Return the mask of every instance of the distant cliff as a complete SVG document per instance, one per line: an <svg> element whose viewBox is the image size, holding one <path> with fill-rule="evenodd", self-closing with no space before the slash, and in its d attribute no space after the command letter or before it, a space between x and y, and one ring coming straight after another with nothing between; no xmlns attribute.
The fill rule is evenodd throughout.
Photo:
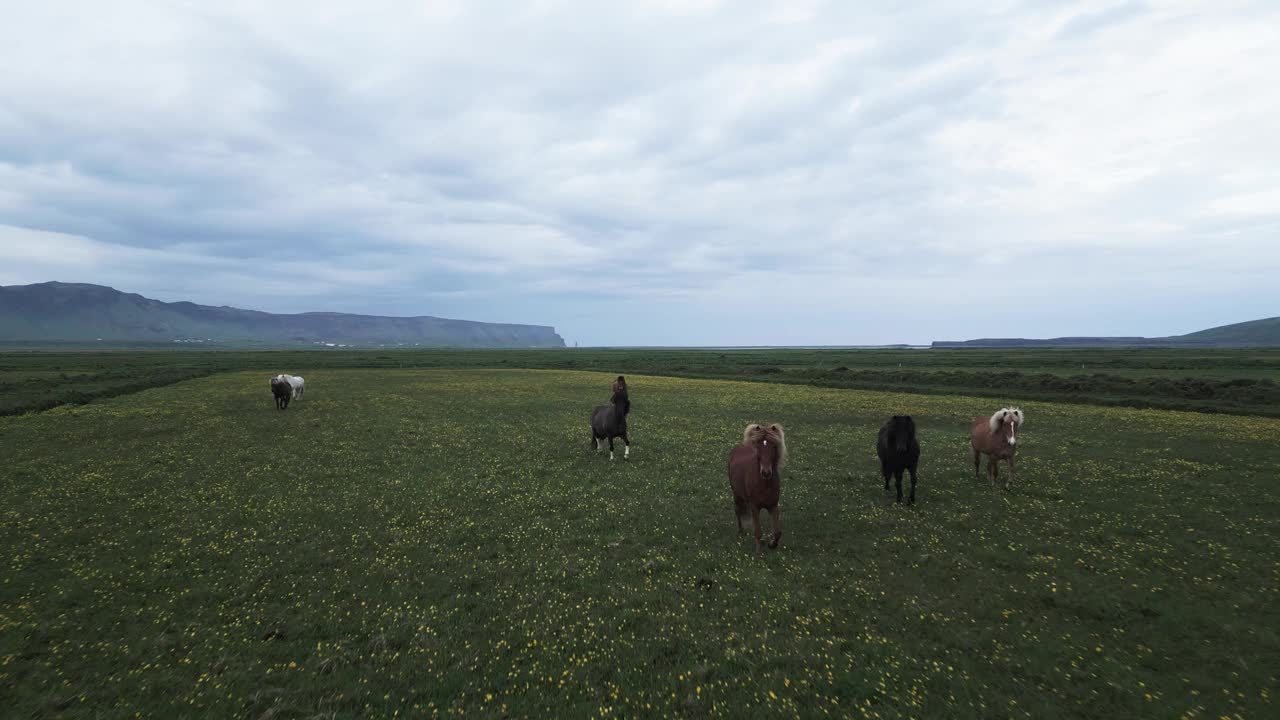
<svg viewBox="0 0 1280 720"><path fill-rule="evenodd" d="M1079 348L1120 347L1280 347L1280 316L1212 328L1180 336L1150 338L1140 337L1067 337L1046 339L994 338L960 341L934 341L931 346L937 348L990 348L1013 347Z"/></svg>
<svg viewBox="0 0 1280 720"><path fill-rule="evenodd" d="M553 327L475 322L431 317L388 317L333 313L276 314L228 307L213 307L184 302L167 303L97 285L51 282L21 286L0 286L0 340L11 343L70 342L212 342L225 345L290 346L324 344L365 346L386 345L486 348L519 347L564 347L565 343Z"/></svg>

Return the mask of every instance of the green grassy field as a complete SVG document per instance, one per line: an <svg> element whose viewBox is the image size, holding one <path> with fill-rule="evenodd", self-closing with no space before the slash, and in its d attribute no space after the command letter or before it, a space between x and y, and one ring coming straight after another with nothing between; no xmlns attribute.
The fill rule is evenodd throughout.
<svg viewBox="0 0 1280 720"><path fill-rule="evenodd" d="M967 454L967 420L997 407L988 399L630 375L633 460L612 463L588 450L588 408L606 399L610 374L564 371L312 369L305 398L277 413L262 372L227 372L88 404L0 419L0 690L7 717L634 717L1274 717L1280 659L1279 420L1029 402L1020 453L1021 483L1001 494L974 478ZM724 459L748 421L784 422L792 461L783 476L782 547L756 560L748 537L736 537ZM923 455L918 505L896 506L881 487L873 452L877 425L891 413L911 413L920 425Z"/></svg>
<svg viewBox="0 0 1280 720"><path fill-rule="evenodd" d="M219 372L254 370L270 373L334 369L517 368L603 371L713 379L734 379L840 388L969 395L994 398L1188 410L1280 417L1280 350L1119 349L1107 350L700 350L622 349L556 350L212 351L155 349L126 351L34 352L0 352L0 415L42 410L62 404L76 404Z"/></svg>

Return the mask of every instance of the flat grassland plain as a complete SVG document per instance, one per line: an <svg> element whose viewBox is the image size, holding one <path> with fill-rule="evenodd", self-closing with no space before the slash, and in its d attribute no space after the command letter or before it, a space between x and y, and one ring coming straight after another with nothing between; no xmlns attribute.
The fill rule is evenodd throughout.
<svg viewBox="0 0 1280 720"><path fill-rule="evenodd" d="M502 350L398 349L376 350L166 350L81 350L0 352L0 415L17 414L67 404L79 404L220 372L272 368L274 372L349 368L452 369L505 368L583 370L712 379L734 379L840 388L1051 401L1280 417L1280 349L886 349L864 350L834 349L581 349Z"/></svg>
<svg viewBox="0 0 1280 720"><path fill-rule="evenodd" d="M225 372L109 399L0 419L0 693L6 717L633 717L1274 717L1280 658L1280 419L1030 402L1020 445L1020 482L1005 494L974 478L967 438L969 421L998 408L996 400L630 374L632 460L611 462L589 450L588 410L607 398L610 374L563 370L301 369L308 393L284 412L275 411L264 372ZM726 454L748 421L784 422L791 460L783 474L781 547L758 560L735 526L725 471ZM916 416L923 452L918 504L899 507L883 489L873 449L879 423L895 412Z"/></svg>

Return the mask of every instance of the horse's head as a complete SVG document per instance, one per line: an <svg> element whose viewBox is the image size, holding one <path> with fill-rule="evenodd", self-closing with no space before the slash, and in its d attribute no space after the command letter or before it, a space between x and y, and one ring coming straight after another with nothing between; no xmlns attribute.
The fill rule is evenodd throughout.
<svg viewBox="0 0 1280 720"><path fill-rule="evenodd" d="M612 398L612 404L621 411L624 416L628 414L630 409L630 404L627 392L625 387L619 390L616 388Z"/></svg>
<svg viewBox="0 0 1280 720"><path fill-rule="evenodd" d="M756 449L759 475L764 480L772 480L780 470L786 459L785 435L781 424L774 423L766 427L758 424L749 425L744 433L744 440Z"/></svg>
<svg viewBox="0 0 1280 720"><path fill-rule="evenodd" d="M775 472L779 455L779 447L776 441L771 443L767 437L762 439L757 447L757 455L759 466L759 473L761 478L765 480L771 480Z"/></svg>
<svg viewBox="0 0 1280 720"><path fill-rule="evenodd" d="M1016 447L1017 439L1017 434L1024 421L1024 413L1018 407L1006 407L995 413L990 420L990 428L992 433L1003 438L1009 447Z"/></svg>
<svg viewBox="0 0 1280 720"><path fill-rule="evenodd" d="M912 416L894 416L890 419L888 433L888 443L890 447L899 453L906 453L915 437L916 431Z"/></svg>

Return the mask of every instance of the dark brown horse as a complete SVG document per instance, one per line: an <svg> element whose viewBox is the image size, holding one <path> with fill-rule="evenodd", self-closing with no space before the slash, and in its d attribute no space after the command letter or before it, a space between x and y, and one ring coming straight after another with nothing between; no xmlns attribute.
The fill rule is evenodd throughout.
<svg viewBox="0 0 1280 720"><path fill-rule="evenodd" d="M752 524L757 555L762 553L759 510L769 510L773 533L770 548L776 548L782 536L778 504L780 497L780 474L786 460L785 436L783 427L777 423L766 426L752 423L744 430L742 443L732 449L728 458L728 474L735 507L739 536L743 531L743 516L749 513Z"/></svg>
<svg viewBox="0 0 1280 720"><path fill-rule="evenodd" d="M988 418L984 417L975 418L971 430L971 444L976 477L980 477L981 456L985 453L989 457L987 473L992 486L996 485L998 478L998 461L1003 460L1007 461L1009 466L1009 479L1005 484L1006 489L1015 480L1015 461L1017 445L1017 434L1024 422L1024 413L1018 407L1006 407L998 411Z"/></svg>
<svg viewBox="0 0 1280 720"><path fill-rule="evenodd" d="M293 386L281 376L273 376L270 380L270 385L277 409L283 410L287 409L289 402L293 395Z"/></svg>
<svg viewBox="0 0 1280 720"><path fill-rule="evenodd" d="M602 441L608 439L610 460L614 460L614 439L620 437L624 443L624 460L629 459L630 446L627 431L627 418L630 408L629 398L624 384L623 389L614 391L610 405L601 405L593 408L590 423L593 446L598 453L602 448Z"/></svg>

